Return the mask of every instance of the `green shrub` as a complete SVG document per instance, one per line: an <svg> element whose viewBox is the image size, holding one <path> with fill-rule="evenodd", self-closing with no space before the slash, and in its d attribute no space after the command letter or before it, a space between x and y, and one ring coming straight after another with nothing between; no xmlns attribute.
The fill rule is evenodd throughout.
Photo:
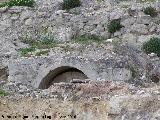
<svg viewBox="0 0 160 120"><path fill-rule="evenodd" d="M0 89L0 96L4 96L8 95L4 90Z"/></svg>
<svg viewBox="0 0 160 120"><path fill-rule="evenodd" d="M110 33L114 33L119 30L123 27L120 22L120 20L112 20L108 26L108 30Z"/></svg>
<svg viewBox="0 0 160 120"><path fill-rule="evenodd" d="M46 35L38 35L37 39L36 37L37 40L34 40L34 39L27 36L18 38L21 39L22 42L28 44L33 48L44 49L51 48L55 47L56 43L56 41L55 41L53 36L49 34L44 34Z"/></svg>
<svg viewBox="0 0 160 120"><path fill-rule="evenodd" d="M7 5L5 3L1 3L0 6L0 8L5 7Z"/></svg>
<svg viewBox="0 0 160 120"><path fill-rule="evenodd" d="M44 34L38 35L34 38L30 37L27 35L19 37L19 38L21 41L22 42L31 46L28 48L22 48L18 50L20 52L21 56L28 57L29 57L34 54L34 55L39 56L43 54L46 54L47 55L48 50L44 51L41 51L35 54L36 49L49 49L55 47L57 45L56 41L55 41L53 36L51 34L48 33Z"/></svg>
<svg viewBox="0 0 160 120"><path fill-rule="evenodd" d="M102 40L103 39L99 37L99 36L87 34L85 34L83 35L77 36L73 38L73 41L80 43L84 43L97 42L101 42Z"/></svg>
<svg viewBox="0 0 160 120"><path fill-rule="evenodd" d="M33 7L34 5L34 0L8 0L10 1L0 4L0 7L5 7L6 6L10 7L15 6L24 6Z"/></svg>
<svg viewBox="0 0 160 120"><path fill-rule="evenodd" d="M154 38L156 37L152 38L147 42L144 43L142 48L144 51L145 52L148 54L152 53L156 53L160 58L160 38Z"/></svg>
<svg viewBox="0 0 160 120"><path fill-rule="evenodd" d="M149 15L152 17L156 17L158 14L155 8L151 7L148 7L144 9L144 14Z"/></svg>
<svg viewBox="0 0 160 120"><path fill-rule="evenodd" d="M34 41L31 45L32 47L40 49L44 49L51 48L55 47L56 44L55 41L45 40L47 41L36 40L38 41Z"/></svg>
<svg viewBox="0 0 160 120"><path fill-rule="evenodd" d="M67 10L77 7L79 7L81 4L80 0L63 0L63 3L62 8Z"/></svg>
<svg viewBox="0 0 160 120"><path fill-rule="evenodd" d="M40 51L35 54L36 56L47 55L48 55L49 51L50 50L46 50L44 51Z"/></svg>
<svg viewBox="0 0 160 120"><path fill-rule="evenodd" d="M61 47L63 51L68 52L69 51L73 51L75 49L69 45L64 45L66 46L59 46Z"/></svg>
<svg viewBox="0 0 160 120"><path fill-rule="evenodd" d="M28 53L35 51L35 48L31 47L29 48L22 48L18 50L20 52L21 56L28 57L31 55Z"/></svg>

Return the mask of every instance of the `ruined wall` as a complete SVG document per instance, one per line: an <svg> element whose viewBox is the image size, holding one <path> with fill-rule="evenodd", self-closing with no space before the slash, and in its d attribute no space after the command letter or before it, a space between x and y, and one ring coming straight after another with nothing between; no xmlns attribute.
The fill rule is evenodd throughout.
<svg viewBox="0 0 160 120"><path fill-rule="evenodd" d="M75 68L83 72L88 78L88 79L95 80L101 80L126 81L130 79L131 78L131 74L130 70L125 68L125 62L127 61L121 61L122 66L121 68L118 64L120 61L118 58L112 59L102 59L98 60L85 57L78 58L78 56L71 55L57 54L52 55L54 56L46 57L32 58L28 59L14 60L10 61L9 66L9 81L14 81L21 82L26 84L30 84L35 87L38 88L38 87L43 80L48 79L48 77L55 77L56 69L60 67L66 66Z"/></svg>
<svg viewBox="0 0 160 120"><path fill-rule="evenodd" d="M142 11L143 7L151 5L146 3L142 4L134 3L136 1L128 1L126 4L127 8L124 8L125 4L118 4L112 5L113 1L106 0L101 2L92 1L88 1L88 3L84 0L82 0L82 6L74 9L68 12L62 10L61 6L62 0L41 0L39 1L37 0L33 8L23 7L0 8L0 36L1 40L0 47L2 54L6 53L10 54L16 53L17 48L25 46L18 41L17 40L18 38L27 35L36 36L37 32L42 31L44 27L47 27L49 32L53 34L57 40L61 42L68 41L75 35L80 34L89 33L104 37L106 39L111 35L108 31L107 26L109 24L110 20L119 19L121 18L121 22L124 27L120 31L116 32L113 36L117 36L123 38L127 41L136 44L136 42L140 43L146 40L146 35L159 35L160 31L159 28L159 15L153 19L152 17L144 15ZM151 3L152 7L153 5L159 12L159 2ZM128 12L129 8L133 9L135 16L130 16Z"/></svg>
<svg viewBox="0 0 160 120"><path fill-rule="evenodd" d="M17 49L27 47L27 45L21 42L22 38L26 36L31 36L34 38L39 34L41 34L45 28L47 28L47 32L53 34L53 35L57 41L62 42L70 41L73 36L80 34L88 33L104 37L106 39L110 37L110 34L107 27L111 20L117 19L121 19L121 23L124 27L119 31L115 33L112 37L118 37L123 42L127 42L132 45L139 46L153 36L159 36L160 32L159 19L160 15L154 18L147 16L142 12L143 8L151 5L156 8L159 13L160 9L160 2L147 3L145 2L140 4L133 1L125 1L125 2L117 0L116 1L110 0L106 0L99 2L96 0L82 0L82 6L71 10L69 12L62 10L61 3L64 1L60 0L35 0L35 6L32 8L22 7L0 8L0 62L2 67L7 67L10 58L17 58L18 56ZM128 11L130 8L135 14L131 16Z"/></svg>
<svg viewBox="0 0 160 120"><path fill-rule="evenodd" d="M43 117L47 117L56 120L69 120L73 119L78 120L138 120L142 119L149 120L160 120L160 89L158 85L153 86L150 88L140 88L130 84L129 85L119 81L128 81L133 76L127 65L136 65L145 71L144 67L147 63L141 54L136 49L132 49L126 46L129 49L123 49L118 55L113 52L113 47L110 43L106 42L98 47L90 45L81 49L77 48L77 51L69 53L57 52L56 50L48 56L24 58L18 58L17 49L28 46L20 42L22 36L28 35L34 37L45 28L54 35L57 41L62 42L70 41L71 37L78 34L89 33L104 37L106 40L110 35L107 30L107 26L111 20L117 19L121 18L121 23L124 27L119 31L113 34L112 37L117 37L121 40L135 46L140 45L149 38L153 36L159 36L160 32L159 20L160 15L154 18L144 15L142 8L150 5L154 6L160 13L160 2L150 3L144 3L140 4L133 1L117 2L120 0L106 0L99 2L92 0L82 0L83 3L81 7L73 9L68 12L61 10L61 6L62 0L36 0L35 8L22 7L0 8L0 67L0 78L7 74L2 71L9 66L9 83L0 82L0 87L10 94L4 97L0 95L0 120L8 120L8 117L19 120L23 119L25 115L28 116L28 120L36 119L43 120ZM36 89L43 83L53 78L57 76L57 68L65 66L75 68L85 74L92 82L84 83L80 84L66 83L53 84L50 88L42 90ZM159 59L155 59L156 65L155 70L159 75ZM147 81L145 74L142 74L141 79L137 79L139 84L143 79ZM129 8L134 11L134 15L129 15L128 10ZM77 52L78 51L83 51L83 53ZM152 86L151 82L148 86Z"/></svg>

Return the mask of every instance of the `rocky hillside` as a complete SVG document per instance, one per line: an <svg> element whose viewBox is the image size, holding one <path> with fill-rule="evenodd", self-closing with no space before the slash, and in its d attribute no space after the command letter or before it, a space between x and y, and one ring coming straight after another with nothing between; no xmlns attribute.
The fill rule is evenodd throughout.
<svg viewBox="0 0 160 120"><path fill-rule="evenodd" d="M75 119L76 120L160 120L160 89L159 85L160 77L160 0L67 0L10 0L5 2L0 0L0 120L18 119L19 120L23 119L28 120L36 119L69 120Z"/></svg>

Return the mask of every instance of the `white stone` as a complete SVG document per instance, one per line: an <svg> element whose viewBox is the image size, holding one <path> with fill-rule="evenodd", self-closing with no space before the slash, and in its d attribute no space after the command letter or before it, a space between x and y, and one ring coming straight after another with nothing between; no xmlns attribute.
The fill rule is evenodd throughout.
<svg viewBox="0 0 160 120"><path fill-rule="evenodd" d="M111 12L110 15L110 20L116 20L121 18L122 17L122 13L121 13L117 11L113 11L115 12Z"/></svg>
<svg viewBox="0 0 160 120"><path fill-rule="evenodd" d="M114 39L107 39L106 42L111 42L112 44L113 40Z"/></svg>
<svg viewBox="0 0 160 120"><path fill-rule="evenodd" d="M28 25L26 26L31 25L33 24L33 20L30 18L25 21L25 25Z"/></svg>

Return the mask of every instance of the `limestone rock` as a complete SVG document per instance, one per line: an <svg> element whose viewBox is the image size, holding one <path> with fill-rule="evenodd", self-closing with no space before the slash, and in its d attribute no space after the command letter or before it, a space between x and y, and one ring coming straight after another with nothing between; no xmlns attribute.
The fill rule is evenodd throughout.
<svg viewBox="0 0 160 120"><path fill-rule="evenodd" d="M131 31L132 33L143 34L147 34L148 32L148 27L146 25L142 24L133 24L131 27Z"/></svg>
<svg viewBox="0 0 160 120"><path fill-rule="evenodd" d="M122 13L121 13L117 11L113 12L111 12L110 15L110 20L116 20L121 18L122 17Z"/></svg>

